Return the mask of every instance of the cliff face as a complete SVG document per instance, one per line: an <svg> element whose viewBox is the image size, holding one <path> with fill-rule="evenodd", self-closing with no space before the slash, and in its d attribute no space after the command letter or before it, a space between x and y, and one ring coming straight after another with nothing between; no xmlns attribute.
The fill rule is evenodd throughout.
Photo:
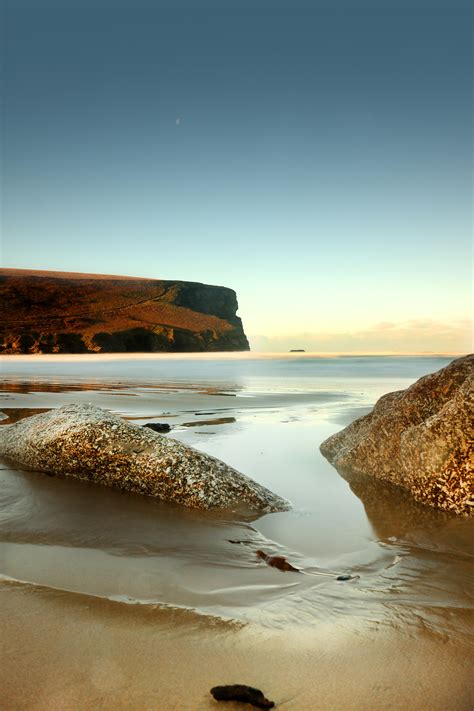
<svg viewBox="0 0 474 711"><path fill-rule="evenodd" d="M167 281L115 276L7 269L0 269L0 352L11 354L43 353L240 351L250 349L241 320L236 314L238 306L235 292L228 288L181 281Z"/></svg>

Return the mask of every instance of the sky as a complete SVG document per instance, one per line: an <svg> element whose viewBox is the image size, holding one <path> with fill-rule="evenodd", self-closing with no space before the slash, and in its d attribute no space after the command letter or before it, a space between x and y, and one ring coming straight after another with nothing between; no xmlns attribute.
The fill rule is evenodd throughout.
<svg viewBox="0 0 474 711"><path fill-rule="evenodd" d="M472 17L469 4L454 0L238 0L161 2L157 0L7 0L2 14L3 60L1 260L3 266L116 274L196 281L235 288L243 321L253 349L271 351L298 348L320 351L465 352L473 348L469 320L472 310Z"/></svg>

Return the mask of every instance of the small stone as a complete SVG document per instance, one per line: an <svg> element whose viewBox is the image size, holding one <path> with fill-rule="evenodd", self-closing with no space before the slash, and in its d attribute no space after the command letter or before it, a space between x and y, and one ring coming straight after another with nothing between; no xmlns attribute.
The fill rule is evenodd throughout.
<svg viewBox="0 0 474 711"><path fill-rule="evenodd" d="M287 559L282 556L272 556L267 554L261 550L256 550L256 556L265 561L270 567L274 567L278 569L283 572L291 572L302 573L299 569L293 566Z"/></svg>
<svg viewBox="0 0 474 711"><path fill-rule="evenodd" d="M275 707L274 702L266 699L262 691L258 689L246 685L236 684L237 685L215 686L210 691L216 701L237 701L250 704L258 708L265 709L270 709Z"/></svg>
<svg viewBox="0 0 474 711"><path fill-rule="evenodd" d="M152 430L159 433L165 433L170 431L171 430L171 426L167 423L147 423L142 426Z"/></svg>

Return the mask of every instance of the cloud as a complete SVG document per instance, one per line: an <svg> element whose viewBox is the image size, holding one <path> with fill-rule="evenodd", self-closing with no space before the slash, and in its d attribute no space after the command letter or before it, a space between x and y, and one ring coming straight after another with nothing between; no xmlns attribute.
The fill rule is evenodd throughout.
<svg viewBox="0 0 474 711"><path fill-rule="evenodd" d="M276 336L261 334L249 335L252 350L282 352L297 348L318 352L375 352L414 353L429 352L444 353L465 353L473 350L472 323L467 320L459 320L448 323L425 319L418 319L398 323L390 322L381 322L363 330L340 332L304 332L297 334L284 334Z"/></svg>

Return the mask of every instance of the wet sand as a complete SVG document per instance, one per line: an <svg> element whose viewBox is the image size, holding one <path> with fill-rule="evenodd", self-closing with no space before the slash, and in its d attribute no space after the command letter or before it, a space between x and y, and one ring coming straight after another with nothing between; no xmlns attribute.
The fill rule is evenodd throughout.
<svg viewBox="0 0 474 711"><path fill-rule="evenodd" d="M416 635L409 635L375 624L369 628L353 622L340 625L326 621L309 630L290 628L274 632L256 625L242 626L196 615L189 611L126 606L86 596L66 594L3 583L0 589L2 616L0 624L2 708L42 711L75 711L79 709L151 709L177 711L220 708L208 693L212 686L228 683L243 683L260 687L280 708L300 710L313 709L329 711L339 708L356 711L382 709L393 711L470 711L474 703L474 695L469 691L473 648L452 641L427 629L420 629ZM223 708L231 710L244 707L228 702Z"/></svg>
<svg viewBox="0 0 474 711"><path fill-rule="evenodd" d="M296 375L278 362L270 373L229 371L229 358L202 367L196 360L194 378L186 380L187 364L173 364L168 377L151 378L152 370L143 373L143 363L114 362L108 378L89 361L79 372L75 361L54 372L28 362L29 369L7 375L0 427L39 411L70 402L92 402L138 422L166 422L172 426L170 435L220 458L293 502L292 511L250 519L223 512L206 513L170 506L136 495L127 495L88 483L21 471L7 461L0 464L0 669L1 709L219 709L208 693L212 686L231 682L258 686L282 708L427 711L453 709L472 711L474 701L469 673L474 658L473 633L474 523L422 508L396 491L364 480L345 481L320 455L317 447L324 438L367 410L380 393L406 386L411 378L405 362L395 378L397 363L383 364L375 378L373 360L361 367L326 363L314 372L308 358ZM258 549L287 557L303 574L277 571L255 556ZM336 581L341 572L359 576L348 582ZM244 708L230 702L221 708Z"/></svg>

